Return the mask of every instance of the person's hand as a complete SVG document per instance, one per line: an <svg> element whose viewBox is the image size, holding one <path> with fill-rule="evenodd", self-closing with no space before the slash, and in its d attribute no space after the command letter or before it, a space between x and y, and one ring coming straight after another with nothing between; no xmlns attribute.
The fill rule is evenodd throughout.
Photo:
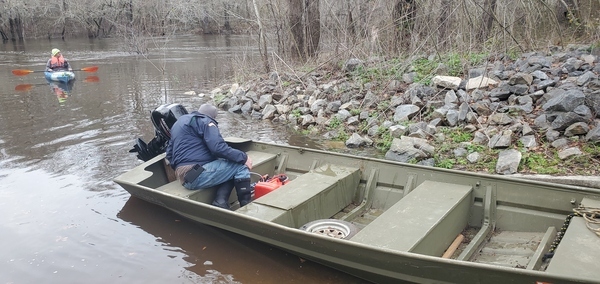
<svg viewBox="0 0 600 284"><path fill-rule="evenodd" d="M250 157L248 156L246 161L245 164L248 168L249 169L251 170L252 168L252 161Z"/></svg>

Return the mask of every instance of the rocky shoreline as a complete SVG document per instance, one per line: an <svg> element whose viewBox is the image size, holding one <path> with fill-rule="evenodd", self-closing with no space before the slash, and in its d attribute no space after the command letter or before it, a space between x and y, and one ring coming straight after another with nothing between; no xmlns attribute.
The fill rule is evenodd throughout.
<svg viewBox="0 0 600 284"><path fill-rule="evenodd" d="M414 60L407 63L378 59L363 60L351 58L338 68L322 68L310 72L272 73L266 78L259 78L240 84L225 85L208 93L222 109L293 126L298 131L344 141L347 147L378 147L386 150L386 159L432 166L502 174L524 173L598 175L600 156L600 56L587 45L579 45L545 52L526 53L512 59L507 55L490 56L483 64L469 69L464 76L451 76L445 63L438 63L425 81ZM378 69L380 73L396 71L392 76L371 77Z"/></svg>

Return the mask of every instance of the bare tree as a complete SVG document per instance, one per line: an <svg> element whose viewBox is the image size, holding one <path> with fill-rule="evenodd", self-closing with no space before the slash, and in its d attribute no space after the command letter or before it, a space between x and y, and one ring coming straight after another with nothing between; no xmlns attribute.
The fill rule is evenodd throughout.
<svg viewBox="0 0 600 284"><path fill-rule="evenodd" d="M305 25L306 31L306 52L308 57L314 57L317 53L319 45L320 39L320 24L321 26L320 17L320 10L319 8L320 4L320 0L306 0L305 4L306 10L306 21Z"/></svg>
<svg viewBox="0 0 600 284"><path fill-rule="evenodd" d="M264 30L261 19L258 7L256 0L253 0L253 4L259 29L259 50L261 54L263 61L264 66L267 73L270 72L269 62L268 61L267 46L266 39L264 34Z"/></svg>
<svg viewBox="0 0 600 284"><path fill-rule="evenodd" d="M481 26L481 30L478 37L481 42L485 41L488 39L490 31L491 31L494 19L495 9L496 11L497 0L485 0L483 7L482 17L483 21L483 23Z"/></svg>
<svg viewBox="0 0 600 284"><path fill-rule="evenodd" d="M299 59L304 60L304 30L302 21L303 7L303 0L288 0L288 24L291 35L292 40L290 44L290 50L292 57Z"/></svg>

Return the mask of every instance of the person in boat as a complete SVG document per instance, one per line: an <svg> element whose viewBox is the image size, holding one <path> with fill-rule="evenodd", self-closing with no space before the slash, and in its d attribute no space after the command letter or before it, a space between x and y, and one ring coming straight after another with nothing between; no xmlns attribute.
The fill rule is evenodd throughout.
<svg viewBox="0 0 600 284"><path fill-rule="evenodd" d="M70 65L66 59L63 56L60 50L56 48L54 48L51 52L52 56L51 57L48 61L46 67L46 72L61 71L72 71L72 69Z"/></svg>
<svg viewBox="0 0 600 284"><path fill-rule="evenodd" d="M166 150L166 158L175 172L179 180L185 188L193 190L217 186L216 196L212 204L222 208L229 209L228 200L233 188L235 187L240 207L250 203L252 196L252 190L250 184L250 171L252 167L252 162L245 152L230 147L221 136L216 119L217 111L215 106L203 103L197 111L179 117L170 130L171 137Z"/></svg>

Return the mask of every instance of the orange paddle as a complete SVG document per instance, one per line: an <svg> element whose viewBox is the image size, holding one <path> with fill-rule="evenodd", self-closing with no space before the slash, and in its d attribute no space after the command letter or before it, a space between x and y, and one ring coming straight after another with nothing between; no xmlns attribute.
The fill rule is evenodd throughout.
<svg viewBox="0 0 600 284"><path fill-rule="evenodd" d="M43 71L37 70L17 69L16 70L12 70L12 73L17 76L23 76L27 75L31 73L40 72L45 72ZM85 67L80 69L75 69L71 71L80 71L91 72L95 72L97 71L99 67L97 66L93 66L89 67Z"/></svg>

